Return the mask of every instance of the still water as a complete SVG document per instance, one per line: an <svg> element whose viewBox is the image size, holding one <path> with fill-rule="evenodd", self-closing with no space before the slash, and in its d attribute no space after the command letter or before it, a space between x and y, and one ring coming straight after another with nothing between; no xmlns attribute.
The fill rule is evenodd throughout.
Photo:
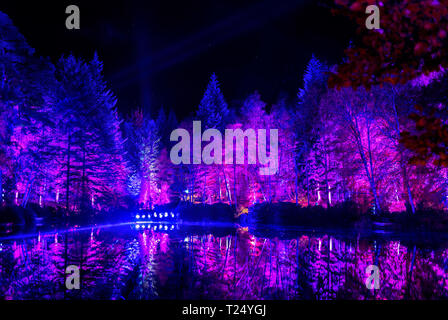
<svg viewBox="0 0 448 320"><path fill-rule="evenodd" d="M0 238L0 299L321 299L325 300L342 299L443 299L448 297L448 243L425 236L418 241L415 236L405 237L364 236L356 233L332 233L268 228L264 230L234 226L150 225L146 226L129 224L115 226L105 226ZM81 273L81 288L77 290L66 290L65 275L67 265L79 266ZM368 276L365 269L370 265L377 265L379 269L379 289L368 290L365 283Z"/></svg>

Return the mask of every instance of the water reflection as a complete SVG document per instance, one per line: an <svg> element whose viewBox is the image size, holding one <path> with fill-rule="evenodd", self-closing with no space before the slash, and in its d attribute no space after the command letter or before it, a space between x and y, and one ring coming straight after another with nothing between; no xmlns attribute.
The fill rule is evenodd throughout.
<svg viewBox="0 0 448 320"><path fill-rule="evenodd" d="M63 233L40 234L30 238L0 240L0 298L5 299L250 299L438 299L448 297L448 263L446 246L420 246L411 242L368 240L359 238L297 233L283 236L279 238L242 228L207 230L203 228L169 228L156 231L152 228L133 230L129 225L115 228L100 228L80 231L74 230ZM65 272L67 265L78 265L81 270L81 290L65 290ZM376 290L367 290L365 283L367 276L365 271L368 265L378 265L380 272L380 288Z"/></svg>

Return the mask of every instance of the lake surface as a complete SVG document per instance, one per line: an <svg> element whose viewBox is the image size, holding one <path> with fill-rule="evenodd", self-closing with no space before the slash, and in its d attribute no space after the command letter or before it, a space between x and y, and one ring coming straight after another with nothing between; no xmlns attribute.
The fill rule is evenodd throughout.
<svg viewBox="0 0 448 320"><path fill-rule="evenodd" d="M73 229L64 231L0 237L0 299L321 299L325 300L342 299L443 299L448 297L448 243L436 235L386 237L382 236L365 236L352 232L319 232L269 227L264 230L222 225L209 225L205 226L157 224L147 225L123 224L125 225ZM69 265L80 266L80 290L67 290L65 269ZM368 289L365 283L368 276L365 269L370 265L378 265L379 289Z"/></svg>

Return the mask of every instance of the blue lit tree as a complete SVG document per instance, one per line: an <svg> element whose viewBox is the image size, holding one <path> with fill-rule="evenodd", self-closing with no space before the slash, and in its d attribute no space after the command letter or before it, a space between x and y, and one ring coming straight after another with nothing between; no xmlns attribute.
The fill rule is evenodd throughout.
<svg viewBox="0 0 448 320"><path fill-rule="evenodd" d="M296 174L296 204L298 201L298 190L299 182L302 182L306 190L308 206L310 205L311 197L311 189L314 188L314 180L311 176L312 168L314 164L310 156L312 150L317 142L319 133L318 132L319 112L319 108L320 100L325 92L328 67L313 55L306 68L303 78L303 88L299 89L297 108L294 115L295 123L296 146L295 144L296 153L295 160L296 164L295 168Z"/></svg>
<svg viewBox="0 0 448 320"><path fill-rule="evenodd" d="M170 144L170 135L172 130L176 129L178 122L175 113L171 109L167 115L163 107L159 110L158 118L157 116L156 123L157 127L161 141L161 148L169 148Z"/></svg>
<svg viewBox="0 0 448 320"><path fill-rule="evenodd" d="M207 88L201 101L198 109L197 114L198 118L202 121L203 126L207 128L212 128L223 129L228 122L229 112L228 106L221 91L217 77L214 72L210 78Z"/></svg>
<svg viewBox="0 0 448 320"><path fill-rule="evenodd" d="M93 135L87 137L90 144L92 144L90 152L84 161L85 170L83 183L87 183L87 177L90 176L91 188L90 193L99 195L104 203L111 203L118 205L120 198L125 194L125 181L127 173L125 160L124 143L121 128L122 120L118 114L116 107L117 100L113 94L108 88L102 73L103 69L103 65L95 52L93 60L89 63L89 67L92 78L91 84L96 103L94 111L97 113L91 129ZM86 161L90 161L91 170L85 166L90 163Z"/></svg>
<svg viewBox="0 0 448 320"><path fill-rule="evenodd" d="M214 72L211 77L203 97L198 107L197 116L201 122L203 128L215 128L222 131L228 122L230 117L228 106L221 91L217 77ZM192 190L191 195L192 199L194 195L196 176L201 176L204 184L202 190L205 195L207 185L216 183L218 188L217 192L220 203L222 200L222 188L221 183L223 182L230 201L230 194L227 181L227 178L222 166L203 166L199 173L196 167L190 170L191 181L192 181L190 189ZM205 199L203 196L203 202Z"/></svg>
<svg viewBox="0 0 448 320"><path fill-rule="evenodd" d="M120 128L120 120L115 109L116 99L108 89L102 75L102 64L96 55L89 64L71 55L60 59L58 66L58 79L60 83L57 108L60 115L59 127L64 138L60 148L61 163L60 178L65 177L65 181L61 187L66 190L66 207L71 209L71 204L77 208L85 209L95 204L95 198L106 204L114 201L123 194L125 167L123 156L123 143ZM70 195L74 196L73 202L70 204Z"/></svg>

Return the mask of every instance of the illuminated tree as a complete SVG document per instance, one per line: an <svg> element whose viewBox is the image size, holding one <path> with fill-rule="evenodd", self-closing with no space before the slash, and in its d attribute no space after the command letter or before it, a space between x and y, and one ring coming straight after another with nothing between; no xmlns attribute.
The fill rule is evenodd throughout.
<svg viewBox="0 0 448 320"><path fill-rule="evenodd" d="M136 111L133 115L130 121L125 124L125 131L127 139L126 146L131 172L128 181L128 188L133 195L138 196L138 201L145 206L152 207L153 203L156 199L158 178L160 147L161 141L156 123L151 119L144 115L142 111Z"/></svg>
<svg viewBox="0 0 448 320"><path fill-rule="evenodd" d="M199 105L197 113L198 118L203 121L203 126L207 128L212 128L223 129L228 121L229 112L227 104L221 91L217 76L213 73L210 78L209 82L203 97Z"/></svg>
<svg viewBox="0 0 448 320"><path fill-rule="evenodd" d="M218 81L217 76L213 73L211 77L199 106L196 114L202 125L203 129L214 128L223 131L229 120L230 113L227 104L221 91L220 85ZM201 168L206 170L206 172L198 173L199 168L195 166L189 168L190 181L191 183L189 189L192 190L192 198L196 187L196 177L200 175L203 181L205 190L205 185L216 184L217 189L216 192L220 202L223 200L222 189L222 183L224 183L224 189L225 189L230 201L230 192L226 174L221 165L215 165L214 164Z"/></svg>
<svg viewBox="0 0 448 320"><path fill-rule="evenodd" d="M310 155L319 137L318 126L315 125L319 123L319 106L322 96L326 90L326 83L328 67L313 55L306 68L303 78L303 87L299 91L297 108L294 117L295 122L294 129L296 138L295 145L296 152L295 161L296 187L296 203L298 203L298 196L299 178L306 189L307 205L309 206L311 202L311 190L315 188L315 179L311 178L311 173L316 164L314 160Z"/></svg>
<svg viewBox="0 0 448 320"><path fill-rule="evenodd" d="M58 79L61 85L58 94L58 102L57 106L60 117L59 125L61 136L60 152L62 167L60 171L60 178L65 177L65 182L63 186L66 192L66 208L71 210L71 205L78 208L89 208L95 205L96 201L106 203L115 199L123 194L125 168L119 118L115 109L116 100L112 94L107 88L101 74L102 66L96 55L89 64L72 56L60 59L58 66ZM70 204L70 194L75 198Z"/></svg>
<svg viewBox="0 0 448 320"><path fill-rule="evenodd" d="M354 90L347 88L332 91L332 102L334 106L334 113L337 118L346 129L350 137L350 141L356 148L359 159L364 169L365 175L369 184L370 190L374 200L375 210L381 211L381 207L378 186L378 177L381 172L378 172L378 163L381 152L382 145L376 142L378 131L373 110L376 110L381 102L379 97L372 92L368 92L361 88Z"/></svg>
<svg viewBox="0 0 448 320"><path fill-rule="evenodd" d="M344 63L338 66L337 71L333 73L329 81L330 86L351 86L355 88L361 86L369 88L374 85L393 84L405 84L409 81L446 69L448 65L447 43L448 15L448 1L416 0L396 1L390 0L381 2L381 30L367 30L363 24L366 17L363 13L371 1L363 0L334 0L337 6L336 13L346 15L353 19L359 26L358 30L360 41L346 50L347 59ZM414 160L424 163L433 158L437 165L448 167L448 141L445 106L437 108L421 104L421 112L412 114L411 119L415 122L417 133L412 134L408 131L403 132L402 142L417 155Z"/></svg>
<svg viewBox="0 0 448 320"><path fill-rule="evenodd" d="M54 100L53 94L55 85L54 76L54 68L47 60L33 56L34 50L28 46L24 38L12 24L9 18L4 14L0 12L0 72L1 76L0 95L0 114L4 122L0 136L1 141L0 150L0 157L4 159L0 165L0 181L3 181L3 171L8 173L7 183L0 182L1 186L7 186L7 195L15 190L17 195L20 191L23 195L22 206L26 205L34 190L41 192L46 186L45 180L51 179L48 170L51 160L48 153L48 142L53 138L51 132L54 125L54 113L51 106Z"/></svg>

